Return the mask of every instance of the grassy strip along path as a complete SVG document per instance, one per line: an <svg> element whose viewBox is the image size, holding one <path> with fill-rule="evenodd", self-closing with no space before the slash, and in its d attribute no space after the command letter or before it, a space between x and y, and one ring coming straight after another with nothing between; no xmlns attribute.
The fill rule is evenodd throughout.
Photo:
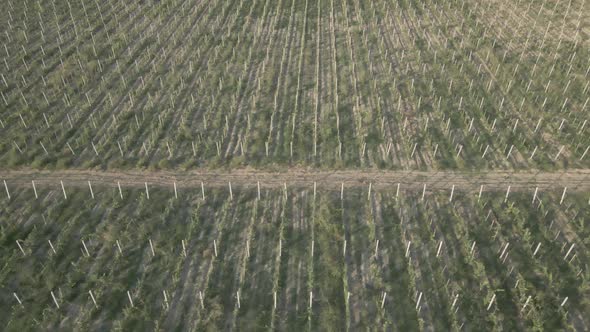
<svg viewBox="0 0 590 332"><path fill-rule="evenodd" d="M456 191L479 192L483 185L483 191L507 191L510 185L510 191L522 191L556 189L567 187L567 191L579 192L590 190L590 170L580 169L557 172L525 171L456 172L448 171L418 171L346 170L330 171L317 169L291 168L279 172L241 168L230 170L213 170L205 169L186 171L96 170L71 169L67 170L43 171L30 169L0 170L0 180L6 181L8 188L16 186L32 186L32 181L38 186L60 186L60 180L66 186L88 186L88 182L100 186L144 187L146 182L149 186L164 187L173 187L175 183L178 188L200 188L202 182L205 187L226 187L230 184L239 187L251 187L272 188L287 186L292 187L306 187L313 186L315 182L318 189L338 190L356 187L366 187L370 184L373 189L396 189L399 183L400 191L413 190L423 190L426 185L426 191L451 190L454 185Z"/></svg>

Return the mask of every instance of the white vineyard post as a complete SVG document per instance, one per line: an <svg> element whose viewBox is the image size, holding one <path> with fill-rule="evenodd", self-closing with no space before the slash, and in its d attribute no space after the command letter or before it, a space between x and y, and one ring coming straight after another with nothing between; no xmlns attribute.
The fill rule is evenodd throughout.
<svg viewBox="0 0 590 332"><path fill-rule="evenodd" d="M63 182L63 181L60 180L60 182L63 194L65 199L67 199L67 196Z"/></svg>
<svg viewBox="0 0 590 332"><path fill-rule="evenodd" d="M152 243L151 237L149 240L148 238L150 247L153 257L155 257L155 251L153 245L153 241Z"/></svg>
<svg viewBox="0 0 590 332"><path fill-rule="evenodd" d="M482 195L483 189L484 186L482 185L480 185L480 188L478 196L478 203L480 200Z"/></svg>
<svg viewBox="0 0 590 332"><path fill-rule="evenodd" d="M533 257L535 257L541 246L541 242L539 242L537 246L536 247L536 248L533 253Z"/></svg>
<svg viewBox="0 0 590 332"><path fill-rule="evenodd" d="M120 198L123 199L123 196L121 186L119 180L117 183L118 187L119 195L120 193Z"/></svg>
<svg viewBox="0 0 590 332"><path fill-rule="evenodd" d="M564 187L564 188L560 201L560 203L558 204L562 205L563 201L564 201L567 189L567 187Z"/></svg>
<svg viewBox="0 0 590 332"><path fill-rule="evenodd" d="M449 198L449 202L452 202L453 197L455 188L455 185L452 185L451 193Z"/></svg>
<svg viewBox="0 0 590 332"><path fill-rule="evenodd" d="M494 303L496 298L496 294L495 293L489 303L488 308L487 306L487 310L488 312Z"/></svg>
<svg viewBox="0 0 590 332"><path fill-rule="evenodd" d="M122 256L122 248L121 248L119 240L116 240L116 244L119 252Z"/></svg>
<svg viewBox="0 0 590 332"><path fill-rule="evenodd" d="M93 302L95 307L98 308L98 306L95 298L91 290L89 290L89 294L91 298L91 299Z"/></svg>
<svg viewBox="0 0 590 332"><path fill-rule="evenodd" d="M57 300L52 290L51 292L50 292L55 305L58 310L60 308Z"/></svg>
<svg viewBox="0 0 590 332"><path fill-rule="evenodd" d="M130 293L127 289L127 294L130 305L133 309L134 305L134 304Z"/></svg>
<svg viewBox="0 0 590 332"><path fill-rule="evenodd" d="M257 199L260 200L261 198L260 185L260 181L258 181L257 184Z"/></svg>
<svg viewBox="0 0 590 332"><path fill-rule="evenodd" d="M16 243L23 255L24 256L26 256L26 254L20 243L20 240L16 240Z"/></svg>
<svg viewBox="0 0 590 332"><path fill-rule="evenodd" d="M34 180L30 181L32 182L32 185L36 200L37 198L38 200L38 196Z"/></svg>
<svg viewBox="0 0 590 332"><path fill-rule="evenodd" d="M7 180L4 180L4 184L8 199L10 200L11 198L8 187L6 181Z"/></svg>
<svg viewBox="0 0 590 332"><path fill-rule="evenodd" d="M22 302L18 296L14 291L13 294L14 298L18 301L19 305L21 305L21 307L24 307L22 303Z"/></svg>
<svg viewBox="0 0 590 332"><path fill-rule="evenodd" d="M57 254L55 249L51 241L49 239L48 242L50 246L50 247L55 255L56 254Z"/></svg>
<svg viewBox="0 0 590 332"><path fill-rule="evenodd" d="M94 199L94 195L92 187L90 181L88 181L88 184L90 192L92 199Z"/></svg>
<svg viewBox="0 0 590 332"><path fill-rule="evenodd" d="M86 245L84 241L85 240L81 240L81 242L85 251L87 257L90 257L90 255Z"/></svg>
<svg viewBox="0 0 590 332"><path fill-rule="evenodd" d="M510 184L507 189L507 192L506 193L504 202L507 202L511 187Z"/></svg>

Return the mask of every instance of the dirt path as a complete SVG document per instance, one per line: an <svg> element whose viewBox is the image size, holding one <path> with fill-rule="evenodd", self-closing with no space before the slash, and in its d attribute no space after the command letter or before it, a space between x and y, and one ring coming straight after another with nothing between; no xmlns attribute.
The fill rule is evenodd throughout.
<svg viewBox="0 0 590 332"><path fill-rule="evenodd" d="M202 181L206 187L216 187L227 186L230 181L232 186L256 188L258 180L263 188L288 186L289 187L312 187L315 181L318 189L340 190L342 183L344 188L359 187L366 187L372 182L372 189L387 189L396 190L398 182L401 190L422 190L425 183L427 191L436 190L449 190L455 184L455 190L466 191L479 191L482 184L485 191L505 191L509 185L512 191L534 190L534 188L560 190L567 185L568 191L590 191L590 170L582 169L556 172L526 171L519 172L513 171L470 172L464 171L401 171L379 170L347 170L329 171L316 169L290 168L283 171L269 171L246 168L230 170L216 170L200 169L188 171L162 171L114 170L106 171L77 169L54 171L42 171L29 169L11 170L0 170L0 180L5 180L8 186L31 186L31 181L35 181L35 186L60 186L60 180L67 186L88 186L88 181L97 186L117 186L118 181L123 187L143 187L146 181L150 187L172 187L175 181L178 188L200 188Z"/></svg>

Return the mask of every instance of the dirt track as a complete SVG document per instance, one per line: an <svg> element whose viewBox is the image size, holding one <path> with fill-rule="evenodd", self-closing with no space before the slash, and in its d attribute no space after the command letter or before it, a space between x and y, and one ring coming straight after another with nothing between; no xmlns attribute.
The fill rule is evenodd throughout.
<svg viewBox="0 0 590 332"><path fill-rule="evenodd" d="M466 191L479 191L482 184L485 191L504 191L511 185L511 191L534 190L534 188L559 190L567 186L569 191L590 191L590 170L569 170L564 172L506 171L476 172L433 171L429 172L409 171L352 170L327 171L315 169L292 168L278 172L241 168L230 171L224 170L208 170L204 169L187 171L105 171L83 170L41 171L28 169L16 170L0 170L0 180L5 180L9 187L22 186L31 187L31 181L35 181L35 186L60 186L60 180L67 186L88 186L88 180L95 186L117 186L118 181L123 187L143 187L147 181L149 187L172 187L175 182L178 188L200 188L202 181L206 187L228 186L228 182L237 187L256 187L259 181L262 188L281 187L286 183L288 187L312 187L315 181L318 189L340 190L342 183L345 188L358 187L366 187L371 183L373 189L396 189L399 182L401 190L422 190L425 184L427 191L438 190L449 190L455 184L455 190Z"/></svg>

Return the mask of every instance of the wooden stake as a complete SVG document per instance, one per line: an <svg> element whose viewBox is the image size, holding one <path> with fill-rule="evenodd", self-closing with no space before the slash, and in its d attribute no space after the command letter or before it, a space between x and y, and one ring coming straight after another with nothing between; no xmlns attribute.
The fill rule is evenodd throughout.
<svg viewBox="0 0 590 332"><path fill-rule="evenodd" d="M526 300L524 305L522 309L524 311L526 308L531 298L531 296L528 296L527 300Z"/></svg>
<svg viewBox="0 0 590 332"><path fill-rule="evenodd" d="M90 255L86 245L84 241L85 240L81 240L82 243L87 256L88 257L90 257Z"/></svg>
<svg viewBox="0 0 590 332"><path fill-rule="evenodd" d="M489 311L493 304L496 298L496 294L494 294L490 302L489 303L488 308L487 306L487 311Z"/></svg>
<svg viewBox="0 0 590 332"><path fill-rule="evenodd" d="M285 181L284 184L284 199L286 200L288 199L287 190L287 186Z"/></svg>
<svg viewBox="0 0 590 332"><path fill-rule="evenodd" d="M164 290L162 291L164 298L164 303L166 307L167 310L169 307L167 292Z"/></svg>
<svg viewBox="0 0 590 332"><path fill-rule="evenodd" d="M16 240L16 243L23 255L24 256L26 256L26 254L19 241L20 240Z"/></svg>
<svg viewBox="0 0 590 332"><path fill-rule="evenodd" d="M118 248L119 253L122 255L122 251L119 240L116 240L116 244Z"/></svg>
<svg viewBox="0 0 590 332"><path fill-rule="evenodd" d="M506 252L508 248L510 243L508 242L505 246L500 256L499 255L499 259L503 259L502 258Z"/></svg>
<svg viewBox="0 0 590 332"><path fill-rule="evenodd" d="M575 244L576 243L572 244L570 248L566 254L563 259L566 260L566 259L572 251L574 249L575 245Z"/></svg>
<svg viewBox="0 0 590 332"><path fill-rule="evenodd" d="M420 306L421 299L423 294L424 293L420 292L417 302L415 309L416 309L417 311Z"/></svg>
<svg viewBox="0 0 590 332"><path fill-rule="evenodd" d="M146 194L146 196L148 200L150 199L149 194L148 186L147 182L144 182L145 186Z"/></svg>
<svg viewBox="0 0 590 332"><path fill-rule="evenodd" d="M48 242L50 246L50 247L52 250L55 255L56 253L56 251L51 241L49 239Z"/></svg>
<svg viewBox="0 0 590 332"><path fill-rule="evenodd" d="M375 257L379 256L378 255L379 241L378 239L376 242L375 253Z"/></svg>
<svg viewBox="0 0 590 332"><path fill-rule="evenodd" d="M216 241L214 238L214 253L216 258L218 254L217 252L217 248Z"/></svg>
<svg viewBox="0 0 590 332"><path fill-rule="evenodd" d="M538 147L536 145L530 157L529 156L529 160L532 160L533 159Z"/></svg>
<svg viewBox="0 0 590 332"><path fill-rule="evenodd" d="M481 198L483 189L483 187L485 186L481 185L480 188L478 198L478 203Z"/></svg>
<svg viewBox="0 0 590 332"><path fill-rule="evenodd" d="M13 295L14 297L18 302L21 306L22 308L23 306L22 301L20 299L17 295L17 294L13 292Z"/></svg>
<svg viewBox="0 0 590 332"><path fill-rule="evenodd" d="M569 297L566 297L562 302L560 305L560 307L563 307L567 302Z"/></svg>
<svg viewBox="0 0 590 332"><path fill-rule="evenodd" d="M452 188L449 200L449 202L452 202L454 192L455 188L455 185L452 185Z"/></svg>
<svg viewBox="0 0 590 332"><path fill-rule="evenodd" d="M63 181L60 180L60 182L63 194L65 199L67 199L67 197L63 182Z"/></svg>
<svg viewBox="0 0 590 332"><path fill-rule="evenodd" d="M6 180L4 180L4 184L7 195L9 200L11 199L11 198L7 185Z"/></svg>
<svg viewBox="0 0 590 332"><path fill-rule="evenodd" d="M231 184L231 182L228 182L229 189L230 199L231 200L233 200L233 194Z"/></svg>
<svg viewBox="0 0 590 332"><path fill-rule="evenodd" d="M50 292L55 305L56 305L57 310L58 309L60 308L56 298L52 290L51 292Z"/></svg>
<svg viewBox="0 0 590 332"><path fill-rule="evenodd" d="M88 184L92 199L94 199L94 195L92 187L90 181L88 181Z"/></svg>
<svg viewBox="0 0 590 332"><path fill-rule="evenodd" d="M506 191L505 201L503 202L507 202L511 187L512 186L508 186L507 193Z"/></svg>
<svg viewBox="0 0 590 332"><path fill-rule="evenodd" d="M205 195L204 186L203 182L201 182L201 183L202 199L205 200Z"/></svg>
<svg viewBox="0 0 590 332"><path fill-rule="evenodd" d="M127 293L128 299L132 308L134 307L134 305L131 295L129 291L127 291Z"/></svg>
<svg viewBox="0 0 590 332"><path fill-rule="evenodd" d="M568 187L564 187L563 193L562 194L561 199L559 204L561 205L563 202L566 194L567 188Z"/></svg>
<svg viewBox="0 0 590 332"><path fill-rule="evenodd" d="M152 240L151 239L150 237L149 242L150 247L153 257L155 256L155 253Z"/></svg>
<svg viewBox="0 0 590 332"><path fill-rule="evenodd" d="M537 245L535 250L533 254L533 256L534 258L540 248L541 246L541 242L539 242L538 245Z"/></svg>
<svg viewBox="0 0 590 332"><path fill-rule="evenodd" d="M34 191L35 197L37 200L38 198L38 196L34 181L35 180L30 181L32 182L32 186Z"/></svg>
<svg viewBox="0 0 590 332"><path fill-rule="evenodd" d="M175 198L178 199L177 188L176 182L173 183Z"/></svg>
<svg viewBox="0 0 590 332"><path fill-rule="evenodd" d="M95 308L98 308L97 303L93 294L91 290L89 290L89 294L94 304Z"/></svg>
<svg viewBox="0 0 590 332"><path fill-rule="evenodd" d="M257 199L260 200L261 198L260 187L260 183L258 180L257 185Z"/></svg>
<svg viewBox="0 0 590 332"><path fill-rule="evenodd" d="M562 145L560 149L554 159L554 161L558 161L557 160L562 152L565 146Z"/></svg>

